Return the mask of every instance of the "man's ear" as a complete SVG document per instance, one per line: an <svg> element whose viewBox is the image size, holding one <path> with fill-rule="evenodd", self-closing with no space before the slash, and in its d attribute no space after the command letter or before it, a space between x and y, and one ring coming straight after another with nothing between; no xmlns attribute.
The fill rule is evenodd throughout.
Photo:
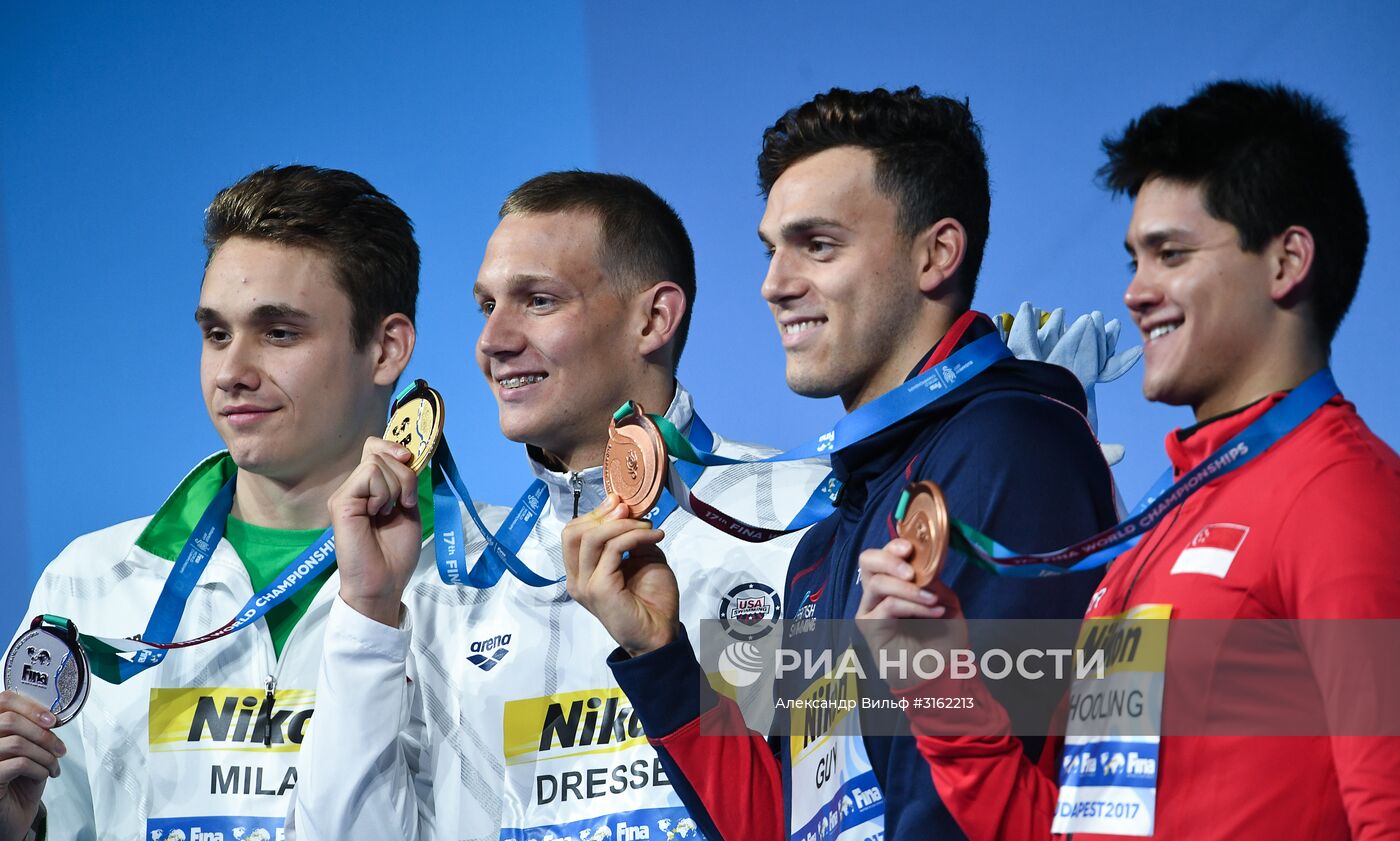
<svg viewBox="0 0 1400 841"><path fill-rule="evenodd" d="M409 362L416 344L416 329L412 321L403 313L394 313L384 318L380 323L368 349L373 359L374 383L383 386L391 385L399 379Z"/></svg>
<svg viewBox="0 0 1400 841"><path fill-rule="evenodd" d="M950 282L961 266L967 250L967 233L961 223L949 216L938 220L915 236L911 256L918 280L919 290L928 296L943 297L955 291Z"/></svg>
<svg viewBox="0 0 1400 841"><path fill-rule="evenodd" d="M640 293L636 299L640 318L639 344L638 349L642 356L649 357L668 347L678 332L688 306L684 291L676 284L670 281L661 281Z"/></svg>
<svg viewBox="0 0 1400 841"><path fill-rule="evenodd" d="M1301 286L1309 277L1315 258L1315 241L1310 231L1306 228L1294 225L1286 229L1269 244L1267 251L1274 267L1274 274L1270 283L1270 294L1273 301L1282 303L1291 299L1296 300Z"/></svg>

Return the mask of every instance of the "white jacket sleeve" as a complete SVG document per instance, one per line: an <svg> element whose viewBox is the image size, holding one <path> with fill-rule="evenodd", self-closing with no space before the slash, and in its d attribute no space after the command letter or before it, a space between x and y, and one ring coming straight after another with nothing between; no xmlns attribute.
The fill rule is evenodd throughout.
<svg viewBox="0 0 1400 841"><path fill-rule="evenodd" d="M361 615L337 596L332 606L326 628L313 725L301 750L300 773L287 824L288 837L308 841L382 841L387 838L413 840L430 838L431 816L420 813L415 781L422 736L422 716L413 714L418 697L415 685L408 680L408 660L411 631L406 618L401 628L391 628Z"/></svg>

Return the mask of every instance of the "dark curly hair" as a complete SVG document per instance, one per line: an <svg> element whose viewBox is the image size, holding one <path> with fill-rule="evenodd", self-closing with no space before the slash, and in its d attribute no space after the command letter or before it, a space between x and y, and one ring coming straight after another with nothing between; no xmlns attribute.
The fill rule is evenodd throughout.
<svg viewBox="0 0 1400 841"><path fill-rule="evenodd" d="M943 218L955 218L967 232L966 252L959 273L969 305L974 292L989 230L990 191L987 164L981 131L966 102L942 96L926 96L916 85L894 93L882 88L859 92L834 88L787 112L765 132L757 163L760 188L765 198L779 177L794 163L831 148L849 146L871 150L876 160L875 178L878 189L897 204L900 232L909 238Z"/></svg>

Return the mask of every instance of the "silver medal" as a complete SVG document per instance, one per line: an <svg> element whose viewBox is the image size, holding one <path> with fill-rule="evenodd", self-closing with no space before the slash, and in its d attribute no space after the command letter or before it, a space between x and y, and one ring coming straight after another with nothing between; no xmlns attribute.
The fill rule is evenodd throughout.
<svg viewBox="0 0 1400 841"><path fill-rule="evenodd" d="M4 688L29 697L48 709L55 715L58 725L66 724L76 716L86 700L90 685L89 670L85 655L77 641L76 628L65 629L44 623L37 617L30 628L19 636L6 654L4 666Z"/></svg>

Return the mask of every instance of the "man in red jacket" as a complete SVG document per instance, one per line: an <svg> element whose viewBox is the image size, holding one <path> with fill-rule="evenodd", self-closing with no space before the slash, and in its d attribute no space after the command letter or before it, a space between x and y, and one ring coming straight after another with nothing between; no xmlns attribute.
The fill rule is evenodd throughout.
<svg viewBox="0 0 1400 841"><path fill-rule="evenodd" d="M1395 624L1400 609L1400 457L1368 429L1326 374L1331 340L1356 291L1368 239L1366 213L1349 158L1349 135L1317 100L1282 87L1223 82L1206 87L1181 106L1152 108L1105 145L1104 183L1136 200L1126 242L1136 270L1124 298L1144 338L1144 392L1148 399L1193 408L1196 424L1168 434L1166 449L1184 500L1114 561L1090 604L1080 644L1092 653L1108 635L1138 634L1136 646L1110 649L1103 679L1077 681L1066 705L1065 743L1032 765L981 680L934 679L901 688L936 788L970 838L1118 837L1371 839L1400 837L1400 740L1396 723ZM908 542L896 540L861 557L865 590L860 616L873 621L872 642L957 647L962 628L956 595L937 583L932 606L913 587ZM1243 452L1248 463L1220 475L1215 469ZM1314 393L1315 403L1280 425L1300 399ZM1240 436L1264 436L1242 446Z"/></svg>

